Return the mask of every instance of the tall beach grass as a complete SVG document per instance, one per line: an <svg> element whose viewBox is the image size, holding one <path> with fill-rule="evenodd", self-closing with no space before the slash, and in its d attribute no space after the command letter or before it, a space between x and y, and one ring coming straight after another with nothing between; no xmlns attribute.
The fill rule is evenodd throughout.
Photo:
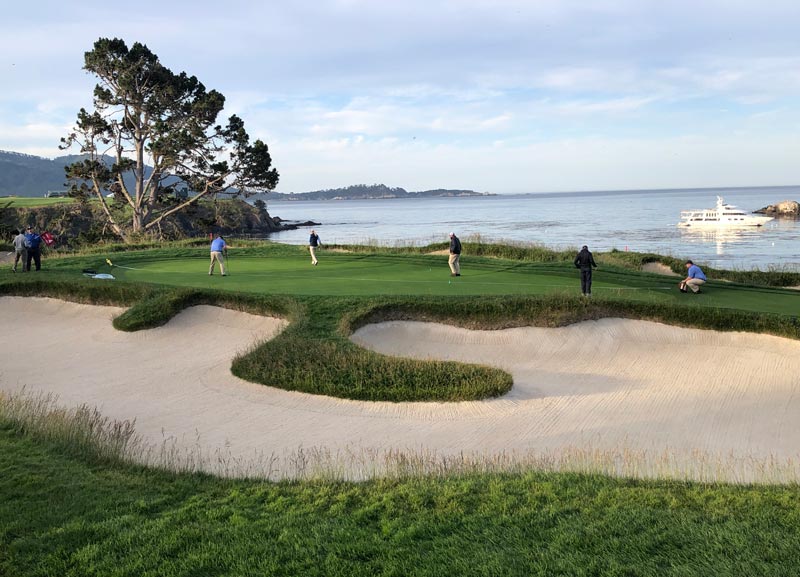
<svg viewBox="0 0 800 577"><path fill-rule="evenodd" d="M659 451L637 449L624 443L611 449L592 446L592 442L553 449L491 453L445 453L419 448L392 447L385 449L302 447L279 453L254 452L247 456L234 456L229 449L206 449L200 439L181 440L169 437L157 441L145 439L136 432L135 421L108 419L95 407L85 404L66 409L54 395L22 392L0 394L0 426L35 440L88 463L110 466L144 466L175 473L206 473L228 478L260 479L273 481L292 480L339 482L363 481L374 479L446 478L491 474L562 473L598 474L621 478L743 484L797 484L800 480L800 461L794 458L756 457L739 454L665 448Z"/></svg>

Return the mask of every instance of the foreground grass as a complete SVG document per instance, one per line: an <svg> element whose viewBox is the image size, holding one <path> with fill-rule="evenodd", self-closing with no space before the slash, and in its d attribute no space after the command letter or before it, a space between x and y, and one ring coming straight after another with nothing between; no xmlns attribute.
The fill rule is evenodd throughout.
<svg viewBox="0 0 800 577"><path fill-rule="evenodd" d="M800 494L795 487L745 487L623 480L591 475L529 473L518 475L462 475L445 478L416 477L355 483L324 481L275 483L223 480L201 475L174 474L71 456L61 442L40 440L0 420L0 574L10 576L237 575L418 575L661 575L792 575L800 564Z"/></svg>

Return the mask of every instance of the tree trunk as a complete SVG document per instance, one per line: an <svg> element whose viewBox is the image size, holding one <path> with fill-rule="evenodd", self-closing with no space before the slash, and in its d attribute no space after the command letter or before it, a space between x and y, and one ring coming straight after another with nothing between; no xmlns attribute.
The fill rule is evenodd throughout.
<svg viewBox="0 0 800 577"><path fill-rule="evenodd" d="M138 206L133 206L132 225L132 232L137 233L143 231L143 219L142 208Z"/></svg>

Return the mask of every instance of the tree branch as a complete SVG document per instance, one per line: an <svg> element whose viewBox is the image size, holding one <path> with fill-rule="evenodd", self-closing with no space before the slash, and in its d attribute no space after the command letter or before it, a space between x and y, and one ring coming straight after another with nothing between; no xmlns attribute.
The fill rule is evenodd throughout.
<svg viewBox="0 0 800 577"><path fill-rule="evenodd" d="M226 178L222 176L207 182L204 190L193 197L182 203L161 214L155 219L145 225L144 229L147 230L159 223L166 217L179 211L188 206L197 202L202 198L212 193L212 187Z"/></svg>
<svg viewBox="0 0 800 577"><path fill-rule="evenodd" d="M123 240L128 240L122 229L116 222L112 214L96 178L93 176L92 181L95 194L97 196L106 215L108 222L114 230Z"/></svg>

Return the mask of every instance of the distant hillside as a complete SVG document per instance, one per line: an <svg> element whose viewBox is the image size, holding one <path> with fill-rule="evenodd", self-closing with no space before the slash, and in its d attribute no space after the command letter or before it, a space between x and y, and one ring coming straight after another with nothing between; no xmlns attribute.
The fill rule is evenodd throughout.
<svg viewBox="0 0 800 577"><path fill-rule="evenodd" d="M408 191L400 187L391 187L381 184L366 185L361 184L340 188L298 193L270 193L269 201L299 201L332 200L386 199L403 198L440 197L479 196L486 196L491 194L467 190L440 189L421 191Z"/></svg>
<svg viewBox="0 0 800 577"><path fill-rule="evenodd" d="M61 191L69 188L65 184L66 180L64 167L86 157L78 155L68 155L56 158L52 160L32 155L8 151L0 151L0 196L42 197L49 191ZM129 176L124 180L129 188L133 187L133 178ZM171 177L165 181L166 186L176 181L180 183L180 179ZM145 168L145 178L149 177L152 170L149 166ZM115 161L110 157L104 157L109 165Z"/></svg>
<svg viewBox="0 0 800 577"><path fill-rule="evenodd" d="M64 167L83 158L78 155L69 155L51 159L10 151L0 151L0 196L42 197L49 191L58 191L67 189ZM391 187L381 184L366 185L361 184L341 188L295 193L273 193L256 195L253 198L262 198L269 201L283 201L406 198L476 196L485 196L490 194L466 190L439 189L420 191L408 191L400 187ZM172 177L164 183L168 185L181 180ZM132 188L133 184L131 177L126 177L126 185ZM147 167L145 171L146 179L150 174L151 168ZM112 157L106 157L109 164L113 163Z"/></svg>
<svg viewBox="0 0 800 577"><path fill-rule="evenodd" d="M74 161L74 157L63 157L59 159L52 160L36 156L14 152L0 151L0 196L7 196L11 195L29 197L42 196L49 191L66 190L64 166Z"/></svg>

